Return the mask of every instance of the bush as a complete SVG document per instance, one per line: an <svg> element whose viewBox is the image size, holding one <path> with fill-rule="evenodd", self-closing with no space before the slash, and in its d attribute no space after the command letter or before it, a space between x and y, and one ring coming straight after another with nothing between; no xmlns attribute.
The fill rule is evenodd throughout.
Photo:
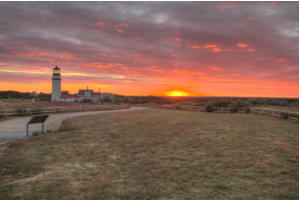
<svg viewBox="0 0 300 200"><path fill-rule="evenodd" d="M234 105L232 105L230 109L231 114L232 113L236 113L239 109L239 106L236 104Z"/></svg>
<svg viewBox="0 0 300 200"><path fill-rule="evenodd" d="M15 107L16 111L18 115L25 115L26 113L26 107L22 105L19 105Z"/></svg>
<svg viewBox="0 0 300 200"><path fill-rule="evenodd" d="M84 99L80 102L83 103L91 103L93 101L90 99Z"/></svg>
<svg viewBox="0 0 300 200"><path fill-rule="evenodd" d="M118 105L119 104L124 103L124 99L120 98L116 98L115 101ZM151 103L151 102L150 101L150 103Z"/></svg>
<svg viewBox="0 0 300 200"><path fill-rule="evenodd" d="M0 109L0 118L4 117L4 110L1 106Z"/></svg>
<svg viewBox="0 0 300 200"><path fill-rule="evenodd" d="M105 96L105 97L101 99L101 103L113 103L113 99L107 96Z"/></svg>
<svg viewBox="0 0 300 200"><path fill-rule="evenodd" d="M289 117L288 113L281 112L280 115L281 118L284 119L289 119Z"/></svg>
<svg viewBox="0 0 300 200"><path fill-rule="evenodd" d="M250 111L251 111L249 107L245 107L247 108L244 108L245 113L250 113Z"/></svg>
<svg viewBox="0 0 300 200"><path fill-rule="evenodd" d="M213 112L214 110L214 108L212 104L207 104L205 108L206 112Z"/></svg>
<svg viewBox="0 0 300 200"><path fill-rule="evenodd" d="M220 108L227 108L228 104L229 106L231 102L229 101L225 101L220 100L213 102L214 106Z"/></svg>

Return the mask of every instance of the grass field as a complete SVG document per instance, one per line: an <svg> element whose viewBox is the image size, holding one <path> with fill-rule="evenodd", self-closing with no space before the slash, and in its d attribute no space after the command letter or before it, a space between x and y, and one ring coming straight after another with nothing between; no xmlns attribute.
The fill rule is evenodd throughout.
<svg viewBox="0 0 300 200"><path fill-rule="evenodd" d="M73 119L74 130L41 135L26 140L3 145L0 161L0 199L48 199L155 199L159 200L204 199L298 199L298 122L245 113L224 114L160 109L149 109L147 110L86 116Z"/></svg>

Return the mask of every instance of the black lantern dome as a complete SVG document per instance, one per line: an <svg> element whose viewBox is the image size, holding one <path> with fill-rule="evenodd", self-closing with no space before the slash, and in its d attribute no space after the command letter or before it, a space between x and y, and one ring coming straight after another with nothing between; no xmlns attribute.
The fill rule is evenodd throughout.
<svg viewBox="0 0 300 200"><path fill-rule="evenodd" d="M59 75L60 73L60 67L59 69L57 65L54 69L53 67L53 74L55 74Z"/></svg>

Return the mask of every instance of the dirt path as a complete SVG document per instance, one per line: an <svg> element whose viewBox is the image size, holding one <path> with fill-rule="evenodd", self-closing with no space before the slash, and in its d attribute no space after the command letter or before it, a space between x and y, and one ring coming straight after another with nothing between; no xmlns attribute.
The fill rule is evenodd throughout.
<svg viewBox="0 0 300 200"><path fill-rule="evenodd" d="M26 117L24 117L13 119L6 121L0 122L0 141L5 141L10 140L21 139L26 137L26 125L29 120L32 117L30 116ZM57 126L61 123L60 122L67 118L79 116L97 114L103 113L118 112L124 112L145 109L145 107L132 107L128 109L115 110L97 111L81 112L71 113L51 114L45 123L46 131L48 127L49 128ZM29 126L29 135L31 136L33 131L40 130L41 130L41 124L33 124Z"/></svg>

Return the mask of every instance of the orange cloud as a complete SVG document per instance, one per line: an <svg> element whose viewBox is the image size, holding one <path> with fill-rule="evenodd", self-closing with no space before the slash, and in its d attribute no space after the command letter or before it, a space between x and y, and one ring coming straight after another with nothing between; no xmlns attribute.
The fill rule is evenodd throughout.
<svg viewBox="0 0 300 200"><path fill-rule="evenodd" d="M209 44L204 46L206 48L216 48L218 46L213 44Z"/></svg>
<svg viewBox="0 0 300 200"><path fill-rule="evenodd" d="M250 48L249 47L248 52L252 52L256 51L256 49Z"/></svg>
<svg viewBox="0 0 300 200"><path fill-rule="evenodd" d="M216 48L214 48L213 51L215 52L219 52L226 51L224 49Z"/></svg>
<svg viewBox="0 0 300 200"><path fill-rule="evenodd" d="M116 31L119 33L123 33L123 30L116 28Z"/></svg>
<svg viewBox="0 0 300 200"><path fill-rule="evenodd" d="M178 41L182 41L184 39L180 38L174 38L174 40Z"/></svg>
<svg viewBox="0 0 300 200"><path fill-rule="evenodd" d="M243 48L247 47L248 45L244 43L238 43L237 46Z"/></svg>
<svg viewBox="0 0 300 200"><path fill-rule="evenodd" d="M203 73L202 72L198 72L186 71L179 71L175 70L174 73L180 74L191 75L203 75Z"/></svg>
<svg viewBox="0 0 300 200"><path fill-rule="evenodd" d="M201 46L195 45L193 46L190 47L192 48L201 48Z"/></svg>
<svg viewBox="0 0 300 200"><path fill-rule="evenodd" d="M222 71L224 70L216 65L213 65L208 68L214 71Z"/></svg>

